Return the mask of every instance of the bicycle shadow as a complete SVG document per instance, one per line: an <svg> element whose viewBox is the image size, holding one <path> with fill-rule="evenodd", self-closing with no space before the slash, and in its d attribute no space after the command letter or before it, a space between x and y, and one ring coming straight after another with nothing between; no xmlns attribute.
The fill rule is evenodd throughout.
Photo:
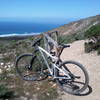
<svg viewBox="0 0 100 100"><path fill-rule="evenodd" d="M89 85L88 85L85 91L82 92L77 94L73 94L71 95L80 96L86 96L92 93L92 87ZM84 83L80 82L77 83L84 85ZM54 80L53 82L55 82Z"/></svg>
<svg viewBox="0 0 100 100"><path fill-rule="evenodd" d="M87 88L84 92L77 94L74 95L79 96L86 96L90 94L91 92L92 94L92 89L90 85L89 84Z"/></svg>
<svg viewBox="0 0 100 100"><path fill-rule="evenodd" d="M80 96L86 96L90 94L91 92L92 94L92 88L89 84L86 89L84 91L77 94L73 94L73 95ZM84 86L85 84L82 82L75 82L77 83Z"/></svg>

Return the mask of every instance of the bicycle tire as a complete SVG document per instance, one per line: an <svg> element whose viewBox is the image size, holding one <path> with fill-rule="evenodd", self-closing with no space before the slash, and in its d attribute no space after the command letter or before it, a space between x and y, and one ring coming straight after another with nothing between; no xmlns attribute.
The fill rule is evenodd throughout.
<svg viewBox="0 0 100 100"><path fill-rule="evenodd" d="M41 69L42 67L38 59L36 58L38 57L33 55L35 54L29 54L31 53L27 54L23 54L18 57L17 57L15 66L17 67L15 67L18 74L23 80L30 81L39 81L44 79L48 76L42 74L41 76ZM31 69L28 68L30 65L31 62ZM20 64L21 62L21 66ZM24 59L25 58L27 59Z"/></svg>
<svg viewBox="0 0 100 100"><path fill-rule="evenodd" d="M66 61L60 64L60 66L59 67L62 68L63 65L63 68L65 68L65 70L69 71L70 74L73 75L74 73L71 72L70 69L69 69L71 66L69 66L69 68L68 68L68 64L73 64L73 65L76 65L78 69L79 68L83 72L81 73L82 76L82 73L83 73L84 76L84 83L81 81L80 82L75 81L75 79L72 81L72 83L70 82L68 83L68 81L66 81L67 83L63 83L63 84L61 83L63 81L65 82L65 80L56 79L56 80L61 89L62 88L66 92L70 94L77 95L77 94L81 94L81 92L85 91L85 90L88 87L88 84L89 84L89 76L88 76L88 72L86 70L85 67L83 67L83 65L75 61ZM84 86L82 88L79 88L75 90L72 89L71 85L76 85L76 83ZM64 87L65 84L67 85L67 88ZM68 86L70 86L69 88L71 89L68 89ZM67 65L67 67L65 65ZM69 84L69 83L71 83ZM73 69L74 70L74 69Z"/></svg>

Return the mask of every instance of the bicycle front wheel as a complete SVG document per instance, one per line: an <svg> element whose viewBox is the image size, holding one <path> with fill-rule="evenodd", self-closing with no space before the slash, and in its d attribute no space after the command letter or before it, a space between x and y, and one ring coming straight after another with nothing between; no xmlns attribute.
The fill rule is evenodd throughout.
<svg viewBox="0 0 100 100"><path fill-rule="evenodd" d="M89 78L88 74L86 70L83 66L83 65L77 62L73 61L65 61L67 62L63 62L59 67L66 73L70 76L70 79L57 79L57 82L64 91L68 93L76 95L77 94L79 94L85 90L88 86L89 82ZM64 73L59 72L59 76L67 76L63 74Z"/></svg>
<svg viewBox="0 0 100 100"><path fill-rule="evenodd" d="M38 57L33 55L33 54L23 54L17 58L16 63L16 70L19 75L23 80L30 81L36 81L44 79L46 77L43 73L42 66L38 58L36 58Z"/></svg>

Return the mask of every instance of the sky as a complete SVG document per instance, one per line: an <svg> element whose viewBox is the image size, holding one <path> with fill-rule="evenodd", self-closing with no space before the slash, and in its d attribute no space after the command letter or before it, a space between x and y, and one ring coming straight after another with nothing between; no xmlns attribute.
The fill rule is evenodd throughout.
<svg viewBox="0 0 100 100"><path fill-rule="evenodd" d="M100 0L0 0L0 18L3 19L20 19L18 20L31 19L33 18L38 19L44 19L42 20L48 19L57 20L61 19L80 18L85 18L90 16L94 16L100 14Z"/></svg>

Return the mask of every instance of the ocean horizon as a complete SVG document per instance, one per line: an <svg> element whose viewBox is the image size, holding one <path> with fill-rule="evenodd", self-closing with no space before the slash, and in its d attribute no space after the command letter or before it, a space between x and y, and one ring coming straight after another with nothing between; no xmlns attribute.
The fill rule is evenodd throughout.
<svg viewBox="0 0 100 100"><path fill-rule="evenodd" d="M58 21L54 22L50 22L50 19L48 22L47 19L44 23L44 21L33 21L35 22L31 21L33 22L29 21L11 21L7 20L9 21L1 20L0 21L0 37L16 36L18 36L31 35L35 35L43 33L41 32L46 32L55 28L57 28L63 25L73 21L73 20L74 19L60 22Z"/></svg>
<svg viewBox="0 0 100 100"><path fill-rule="evenodd" d="M9 22L1 21L0 24L0 37L14 36L18 36L22 35L20 36L25 35L36 35L41 33L44 32L51 30L60 26L64 24L58 23L60 24L56 23L58 24L54 23L41 23L27 22Z"/></svg>

